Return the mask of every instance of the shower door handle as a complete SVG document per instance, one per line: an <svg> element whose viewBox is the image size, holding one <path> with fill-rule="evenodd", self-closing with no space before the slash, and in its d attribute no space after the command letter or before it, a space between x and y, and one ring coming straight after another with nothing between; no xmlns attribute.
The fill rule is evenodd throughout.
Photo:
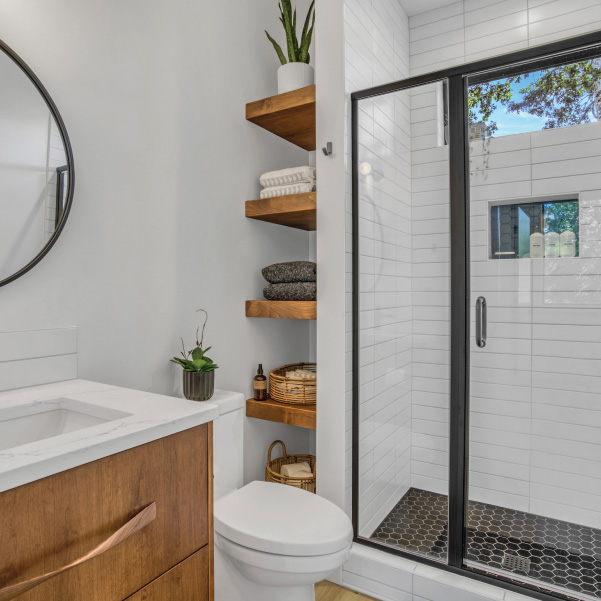
<svg viewBox="0 0 601 601"><path fill-rule="evenodd" d="M487 336L487 305L486 300L483 296L477 298L476 305L476 343L479 348L483 348L486 346Z"/></svg>

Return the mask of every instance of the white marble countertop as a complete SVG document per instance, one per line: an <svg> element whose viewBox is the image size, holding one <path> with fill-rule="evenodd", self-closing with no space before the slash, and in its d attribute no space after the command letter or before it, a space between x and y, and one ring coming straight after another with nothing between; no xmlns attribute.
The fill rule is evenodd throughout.
<svg viewBox="0 0 601 601"><path fill-rule="evenodd" d="M90 415L109 420L55 436L9 448L0 443L0 492L49 476L211 421L219 416L219 408L210 402L193 402L182 399L92 382L78 379L46 385L14 390L0 393L0 421L20 417L26 405L27 414L41 413L67 406L75 411L79 407L87 407ZM216 391L213 399L220 405L237 404L242 394Z"/></svg>

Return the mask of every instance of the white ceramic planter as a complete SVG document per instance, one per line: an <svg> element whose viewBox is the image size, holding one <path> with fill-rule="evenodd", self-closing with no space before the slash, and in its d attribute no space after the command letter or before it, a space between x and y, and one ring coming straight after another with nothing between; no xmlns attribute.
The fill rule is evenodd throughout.
<svg viewBox="0 0 601 601"><path fill-rule="evenodd" d="M281 66L278 70L278 93L280 94L312 85L314 82L314 68L309 64L297 62L292 62Z"/></svg>

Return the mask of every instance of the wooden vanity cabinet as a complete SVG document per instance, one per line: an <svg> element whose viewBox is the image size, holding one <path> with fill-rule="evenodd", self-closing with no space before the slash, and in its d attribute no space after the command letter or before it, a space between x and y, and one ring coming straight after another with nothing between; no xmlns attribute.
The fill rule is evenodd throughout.
<svg viewBox="0 0 601 601"><path fill-rule="evenodd" d="M39 601L167 601L178 599L189 601L208 601L212 599L212 424L205 424L5 492L0 494L0 600ZM86 561L23 592L6 596L6 588L62 568L84 556L148 507L157 515L146 525L115 546Z"/></svg>

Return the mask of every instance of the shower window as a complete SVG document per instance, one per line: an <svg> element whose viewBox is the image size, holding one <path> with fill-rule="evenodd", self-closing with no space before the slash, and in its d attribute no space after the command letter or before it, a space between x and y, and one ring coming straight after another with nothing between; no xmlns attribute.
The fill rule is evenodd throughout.
<svg viewBox="0 0 601 601"><path fill-rule="evenodd" d="M601 33L467 65L353 94L353 518L356 540L408 557L544 599L601 600L601 127Z"/></svg>

